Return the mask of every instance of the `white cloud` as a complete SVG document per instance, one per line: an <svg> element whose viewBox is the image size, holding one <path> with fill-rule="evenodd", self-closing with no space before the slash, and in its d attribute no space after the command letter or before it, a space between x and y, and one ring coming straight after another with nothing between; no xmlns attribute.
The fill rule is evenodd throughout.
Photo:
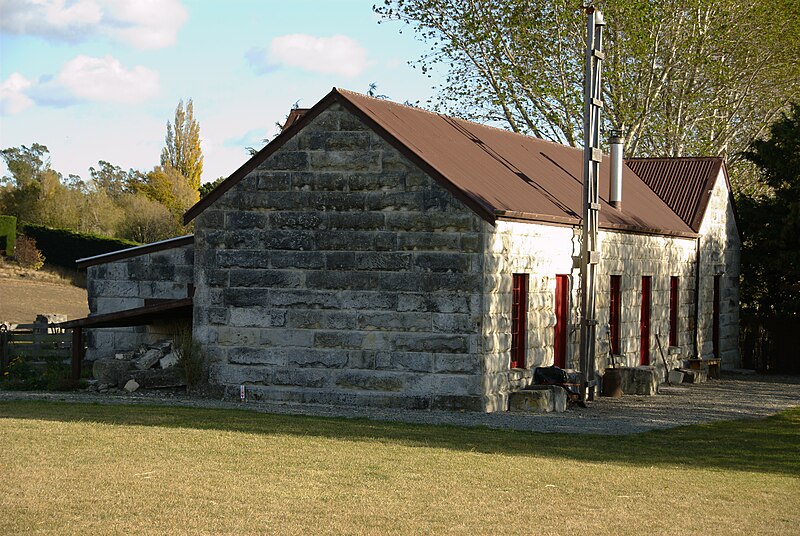
<svg viewBox="0 0 800 536"><path fill-rule="evenodd" d="M65 63L57 75L44 77L36 84L30 84L25 88L25 95L39 105L61 107L67 106L86 101L134 104L159 95L159 74L155 71L139 65L128 69L117 59L110 55L102 58L80 55Z"/></svg>
<svg viewBox="0 0 800 536"><path fill-rule="evenodd" d="M253 49L247 53L246 57L258 74L269 72L280 66L294 67L313 72L339 75L352 78L360 74L367 67L367 51L351 38L344 35L336 35L329 37L319 37L303 34L291 34L274 38L267 49Z"/></svg>
<svg viewBox="0 0 800 536"><path fill-rule="evenodd" d="M95 36L101 36L130 44L138 48L161 48L174 44L178 32L188 17L188 13L179 0L78 0L70 3L65 0L0 0L0 30L13 34L24 35L34 35L56 41L79 42Z"/></svg>
<svg viewBox="0 0 800 536"><path fill-rule="evenodd" d="M3 81L0 85L0 115L10 115L18 113L29 107L34 103L24 92L31 87L32 83L20 74L15 72L11 74L7 80Z"/></svg>

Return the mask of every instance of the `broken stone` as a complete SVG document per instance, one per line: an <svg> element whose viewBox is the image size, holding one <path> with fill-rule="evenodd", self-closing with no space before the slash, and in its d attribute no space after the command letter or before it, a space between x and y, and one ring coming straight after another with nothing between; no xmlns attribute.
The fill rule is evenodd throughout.
<svg viewBox="0 0 800 536"><path fill-rule="evenodd" d="M137 370L130 373L132 378L135 379L141 388L150 389L177 387L181 387L186 385L185 377L177 367L172 367L165 369L157 369Z"/></svg>
<svg viewBox="0 0 800 536"><path fill-rule="evenodd" d="M707 376L706 372L702 370L690 369L680 369L684 374L683 383L699 384L704 382L707 380Z"/></svg>
<svg viewBox="0 0 800 536"><path fill-rule="evenodd" d="M509 393L509 411L527 413L562 412L566 411L567 401L566 391L558 386L533 385L523 390Z"/></svg>
<svg viewBox="0 0 800 536"><path fill-rule="evenodd" d="M121 353L116 353L115 355L115 359L122 360L129 360L133 359L134 355L135 355L134 352L125 352Z"/></svg>
<svg viewBox="0 0 800 536"><path fill-rule="evenodd" d="M124 384L129 378L128 372L132 365L130 361L111 359L99 359L94 361L93 368L93 375L99 384L98 389L102 389L103 386L108 387Z"/></svg>
<svg viewBox="0 0 800 536"><path fill-rule="evenodd" d="M151 349L146 351L143 355L133 360L133 363L136 368L140 370L145 370L150 368L158 362L162 358L162 353L160 349Z"/></svg>
<svg viewBox="0 0 800 536"><path fill-rule="evenodd" d="M669 380L670 384L681 384L684 380L684 373L679 370L672 370L669 374Z"/></svg>
<svg viewBox="0 0 800 536"><path fill-rule="evenodd" d="M136 391L139 387L140 385L133 379L127 381L124 387L124 390L130 393Z"/></svg>
<svg viewBox="0 0 800 536"><path fill-rule="evenodd" d="M625 394L632 394L650 396L657 394L659 381L660 381L659 375L655 367L649 366L634 367L636 368L626 367L622 367L622 389Z"/></svg>
<svg viewBox="0 0 800 536"><path fill-rule="evenodd" d="M165 369L176 366L178 362L178 357L176 353L172 352L162 357L159 362L161 369Z"/></svg>

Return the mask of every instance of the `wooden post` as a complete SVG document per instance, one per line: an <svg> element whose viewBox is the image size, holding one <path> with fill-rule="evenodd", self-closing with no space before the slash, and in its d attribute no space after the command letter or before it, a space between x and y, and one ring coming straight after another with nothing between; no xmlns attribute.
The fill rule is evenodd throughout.
<svg viewBox="0 0 800 536"><path fill-rule="evenodd" d="M81 373L81 366L83 358L83 346L82 327L77 327L72 329L72 350L71 373L72 379L76 381L80 379Z"/></svg>

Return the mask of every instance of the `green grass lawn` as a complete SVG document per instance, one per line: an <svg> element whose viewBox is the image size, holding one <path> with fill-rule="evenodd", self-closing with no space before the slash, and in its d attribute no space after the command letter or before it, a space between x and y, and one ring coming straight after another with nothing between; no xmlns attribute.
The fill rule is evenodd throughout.
<svg viewBox="0 0 800 536"><path fill-rule="evenodd" d="M395 534L578 534L583 530L596 534L793 534L800 525L800 407L767 419L717 423L621 437L547 434L272 415L243 411L136 406L110 406L38 402L0 402L0 534Z"/></svg>

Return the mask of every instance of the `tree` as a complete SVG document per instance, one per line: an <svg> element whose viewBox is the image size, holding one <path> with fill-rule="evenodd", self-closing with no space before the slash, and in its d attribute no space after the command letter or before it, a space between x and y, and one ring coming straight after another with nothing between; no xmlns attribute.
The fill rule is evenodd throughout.
<svg viewBox="0 0 800 536"><path fill-rule="evenodd" d="M198 189L193 187L186 178L176 169L169 166L156 166L153 170L145 175L142 182L136 185L136 189L151 199L165 206L175 217L176 221L179 221L183 213L200 199Z"/></svg>
<svg viewBox="0 0 800 536"><path fill-rule="evenodd" d="M141 174L135 170L132 169L126 172L120 167L103 160L98 161L98 168L90 167L89 170L93 185L96 190L105 192L111 199L117 199L123 194L131 190L134 183L141 180Z"/></svg>
<svg viewBox="0 0 800 536"><path fill-rule="evenodd" d="M193 101L189 99L184 109L183 99L179 103L176 109L173 123L167 122L167 131L165 139L166 143L161 155L161 168L171 167L177 170L187 179L194 189L198 189L200 185L203 163L203 158L200 145L199 124L193 116Z"/></svg>
<svg viewBox="0 0 800 536"><path fill-rule="evenodd" d="M199 189L199 194L201 199L207 195L213 190L222 182L227 178L222 176L214 181L207 183L201 185Z"/></svg>
<svg viewBox="0 0 800 536"><path fill-rule="evenodd" d="M763 316L795 317L800 314L800 103L793 103L789 113L784 113L770 128L770 138L754 140L743 156L757 166L765 182L772 190L770 195L758 197L743 197L738 200L739 217L742 236L742 285L741 290L743 306Z"/></svg>
<svg viewBox="0 0 800 536"><path fill-rule="evenodd" d="M737 159L750 140L763 134L787 103L800 94L800 51L796 37L800 32L800 11L792 7L794 0L759 0L747 5L731 0L626 0L618 2L594 2L605 14L604 118L605 128L626 128L625 150L629 156L712 154ZM585 17L579 3L557 0L387 0L374 10L386 20L399 20L411 26L418 37L431 43L431 50L417 62L423 72L442 66L448 75L440 90L438 109L475 120L498 122L515 131L574 146L582 145L583 77L585 47Z"/></svg>

